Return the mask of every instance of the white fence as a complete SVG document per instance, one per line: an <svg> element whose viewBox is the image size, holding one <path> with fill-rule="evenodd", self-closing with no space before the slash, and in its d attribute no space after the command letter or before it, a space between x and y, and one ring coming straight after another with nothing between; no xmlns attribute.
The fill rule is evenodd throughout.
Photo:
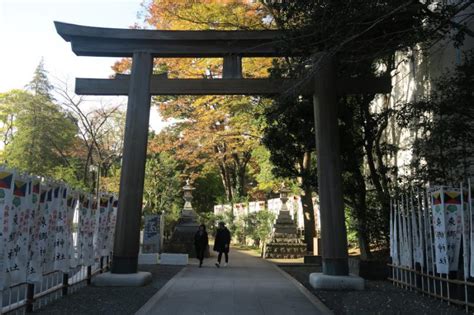
<svg viewBox="0 0 474 315"><path fill-rule="evenodd" d="M267 209L276 215L279 213L282 203L279 197L263 201L255 201L247 203L242 203L215 205L214 208L214 215L221 215L227 212L232 212L237 219L254 212L258 212ZM300 196L290 196L286 204L291 215L300 229L304 229L304 217L303 208ZM316 218L316 229L320 231L319 205L316 198L313 198L313 206Z"/></svg>
<svg viewBox="0 0 474 315"><path fill-rule="evenodd" d="M392 199L391 203L390 224L390 249L392 273L391 280L396 285L412 290L416 290L451 303L465 306L467 311L469 307L474 307L474 283L471 278L474 274L474 201L472 197L472 190L470 182L455 187L440 186L423 189L412 189Z"/></svg>
<svg viewBox="0 0 474 315"><path fill-rule="evenodd" d="M113 243L117 204L117 200L111 194L101 194L98 202L91 194L73 190L64 183L46 182L37 177L20 174L2 167L0 171L0 283L2 312L8 312L26 305L31 311L33 300L61 289L67 295L68 286L90 277L95 268L102 270L105 256L108 262ZM14 289L19 293L12 299Z"/></svg>

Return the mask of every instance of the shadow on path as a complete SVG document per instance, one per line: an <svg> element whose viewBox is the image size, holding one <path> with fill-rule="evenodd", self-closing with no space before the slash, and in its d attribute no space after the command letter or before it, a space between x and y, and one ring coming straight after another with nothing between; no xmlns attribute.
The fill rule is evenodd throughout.
<svg viewBox="0 0 474 315"><path fill-rule="evenodd" d="M317 302L310 300L295 283L270 263L241 251L231 249L229 266L225 268L214 267L215 257L206 260L202 268L198 268L196 260L192 260L190 264L171 280L140 309L137 314L183 315L202 314L208 315L215 314L248 314L289 315L324 314L325 308L318 306Z"/></svg>

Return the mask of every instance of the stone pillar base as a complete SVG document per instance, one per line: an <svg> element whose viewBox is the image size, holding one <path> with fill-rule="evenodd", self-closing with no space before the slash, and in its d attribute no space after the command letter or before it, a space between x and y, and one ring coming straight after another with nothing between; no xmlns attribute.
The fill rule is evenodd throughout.
<svg viewBox="0 0 474 315"><path fill-rule="evenodd" d="M322 273L311 273L309 277L309 281L312 287L316 289L325 290L364 290L364 279L360 277L352 275L344 276L340 276L326 275Z"/></svg>
<svg viewBox="0 0 474 315"><path fill-rule="evenodd" d="M111 286L115 287L119 286L128 287L137 287L146 285L152 281L152 276L150 272L141 272L126 274L115 274L108 272L95 276L92 280L92 284L95 286L106 287Z"/></svg>

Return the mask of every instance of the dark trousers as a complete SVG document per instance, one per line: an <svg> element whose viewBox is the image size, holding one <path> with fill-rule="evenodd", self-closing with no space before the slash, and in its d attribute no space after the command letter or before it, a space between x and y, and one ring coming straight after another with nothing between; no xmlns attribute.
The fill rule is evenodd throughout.
<svg viewBox="0 0 474 315"><path fill-rule="evenodd" d="M219 251L218 257L218 261L219 263L220 264L222 256L223 252L224 253L225 257L225 262L228 263L228 252L224 252Z"/></svg>
<svg viewBox="0 0 474 315"><path fill-rule="evenodd" d="M195 248L196 250L196 256L197 258L200 262L202 264L204 257L206 248L204 247L200 248L202 247L197 247Z"/></svg>

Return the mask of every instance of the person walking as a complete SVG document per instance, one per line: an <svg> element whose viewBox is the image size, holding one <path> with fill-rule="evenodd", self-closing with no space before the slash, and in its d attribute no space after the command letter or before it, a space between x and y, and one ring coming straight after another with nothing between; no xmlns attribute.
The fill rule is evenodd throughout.
<svg viewBox="0 0 474 315"><path fill-rule="evenodd" d="M194 239L194 243L196 252L196 256L199 261L199 268L203 267L202 266L205 253L208 246L208 234L206 230L205 224L201 224L198 230L195 234Z"/></svg>
<svg viewBox="0 0 474 315"><path fill-rule="evenodd" d="M226 227L224 222L219 222L214 245L214 251L218 252L218 260L215 264L218 268L220 267L222 255L224 252L225 258L225 262L224 266L225 268L228 264L228 256L230 245L231 237L230 232Z"/></svg>

